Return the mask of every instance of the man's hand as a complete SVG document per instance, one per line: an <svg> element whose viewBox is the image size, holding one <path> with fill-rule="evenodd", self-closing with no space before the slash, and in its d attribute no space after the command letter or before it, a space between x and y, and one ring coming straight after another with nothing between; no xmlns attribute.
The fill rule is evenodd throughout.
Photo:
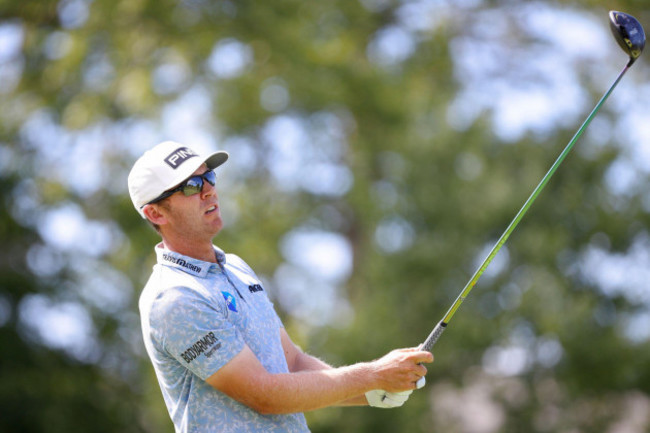
<svg viewBox="0 0 650 433"><path fill-rule="evenodd" d="M422 379L426 374L427 370L423 363L428 363L433 362L433 355L427 351L422 351L416 348L394 350L383 357L370 363L373 373L377 380L376 389L382 390L395 393L416 389L424 385Z"/></svg>
<svg viewBox="0 0 650 433"><path fill-rule="evenodd" d="M383 390L372 390L365 393L368 404L373 407L384 408L393 408L402 406L408 399L413 390L409 390L397 393L387 392Z"/></svg>

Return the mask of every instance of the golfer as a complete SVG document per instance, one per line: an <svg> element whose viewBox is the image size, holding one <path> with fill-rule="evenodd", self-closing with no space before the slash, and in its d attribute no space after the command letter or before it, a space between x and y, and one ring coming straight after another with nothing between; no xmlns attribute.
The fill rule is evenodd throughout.
<svg viewBox="0 0 650 433"><path fill-rule="evenodd" d="M135 208L160 234L162 242L155 246L157 262L139 300L144 343L156 373L166 406L177 432L189 433L218 432L309 432L303 412L335 405L368 405L385 408L402 406L427 370L422 364L434 361L431 353L413 348L395 350L377 360L336 368L300 350L291 340L269 300L265 287L250 267L239 256L225 253L213 244L213 239L223 227L216 187L215 169L228 159L228 153L220 151L203 157L183 144L166 141L145 152L135 163L128 177L129 193Z"/></svg>

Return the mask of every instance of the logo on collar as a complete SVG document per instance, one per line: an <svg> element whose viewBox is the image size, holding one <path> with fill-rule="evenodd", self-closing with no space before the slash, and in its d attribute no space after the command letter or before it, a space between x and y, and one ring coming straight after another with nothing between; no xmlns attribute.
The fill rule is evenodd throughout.
<svg viewBox="0 0 650 433"><path fill-rule="evenodd" d="M228 292L224 291L221 292L225 300L229 310L230 310L234 312L238 312L237 310L236 299L233 295Z"/></svg>
<svg viewBox="0 0 650 433"><path fill-rule="evenodd" d="M161 256L162 261L166 263L167 265L175 267L180 268L186 272L198 276L205 276L208 271L208 266L203 266L201 262L188 260L180 256L173 254L169 252L163 252Z"/></svg>

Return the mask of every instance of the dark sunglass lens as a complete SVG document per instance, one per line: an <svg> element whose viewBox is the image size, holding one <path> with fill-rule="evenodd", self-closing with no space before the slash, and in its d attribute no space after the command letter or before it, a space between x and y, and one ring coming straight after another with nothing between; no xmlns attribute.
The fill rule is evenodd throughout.
<svg viewBox="0 0 650 433"><path fill-rule="evenodd" d="M187 180L183 188L183 194L187 196L193 195L201 192L203 184L203 179L199 176L193 176Z"/></svg>
<svg viewBox="0 0 650 433"><path fill-rule="evenodd" d="M182 188L184 195L189 196L200 193L202 190L204 183L204 179L213 186L216 184L216 174L211 170L203 174L190 177L184 184Z"/></svg>
<svg viewBox="0 0 650 433"><path fill-rule="evenodd" d="M213 186L215 186L216 182L216 175L214 171L211 170L203 174L203 178L209 183Z"/></svg>

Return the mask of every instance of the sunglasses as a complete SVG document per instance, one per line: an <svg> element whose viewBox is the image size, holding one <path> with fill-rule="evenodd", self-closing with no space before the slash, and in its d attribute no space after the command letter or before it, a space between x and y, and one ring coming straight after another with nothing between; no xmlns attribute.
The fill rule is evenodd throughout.
<svg viewBox="0 0 650 433"><path fill-rule="evenodd" d="M204 181L207 181L210 185L215 186L216 182L216 175L213 170L209 170L204 173L199 175L195 175L190 177L175 188L165 191L161 195L146 204L154 204L180 191L182 191L185 196L189 196L197 194L201 192L204 185Z"/></svg>

